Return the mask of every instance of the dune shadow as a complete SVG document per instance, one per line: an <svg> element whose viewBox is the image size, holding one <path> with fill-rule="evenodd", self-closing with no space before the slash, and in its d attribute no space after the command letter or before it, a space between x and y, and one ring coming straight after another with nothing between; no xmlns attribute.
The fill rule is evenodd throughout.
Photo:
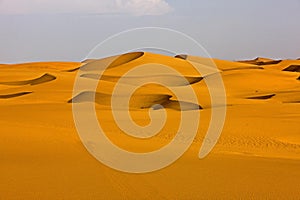
<svg viewBox="0 0 300 200"><path fill-rule="evenodd" d="M270 99L275 96L275 94L271 94L269 95L255 96L248 97L245 99L250 99L265 100Z"/></svg>
<svg viewBox="0 0 300 200"><path fill-rule="evenodd" d="M162 105L163 107L175 110L187 111L190 110L198 110L203 108L200 105L192 103L186 102L181 102L174 100L169 100L173 97L169 95L159 94L153 94L155 95L147 94L132 95L129 105L129 109L147 109L151 108L155 110L161 109L161 106L155 106L158 105ZM98 92L95 93L90 91L86 91L77 95L68 101L68 103L79 103L90 102L90 103L94 102L99 105L108 106L111 108L111 95ZM128 108L125 103L126 97L121 96L117 96L119 102L118 106L113 109L125 110Z"/></svg>
<svg viewBox="0 0 300 200"><path fill-rule="evenodd" d="M179 55L176 55L175 58L177 58L181 59L186 60L188 56L183 54Z"/></svg>
<svg viewBox="0 0 300 200"><path fill-rule="evenodd" d="M67 70L62 71L65 72L74 72L79 70L81 68L79 67L76 68Z"/></svg>
<svg viewBox="0 0 300 200"><path fill-rule="evenodd" d="M171 101L164 103L166 104L162 104L163 107L179 111L184 111L195 110L199 110L203 109L200 105L188 102L181 101L169 100Z"/></svg>
<svg viewBox="0 0 300 200"><path fill-rule="evenodd" d="M8 99L21 96L33 93L31 92L22 92L18 93L10 94L0 95L0 99Z"/></svg>
<svg viewBox="0 0 300 200"><path fill-rule="evenodd" d="M300 72L300 65L290 65L290 66L284 69L283 70L283 71L296 72Z"/></svg>

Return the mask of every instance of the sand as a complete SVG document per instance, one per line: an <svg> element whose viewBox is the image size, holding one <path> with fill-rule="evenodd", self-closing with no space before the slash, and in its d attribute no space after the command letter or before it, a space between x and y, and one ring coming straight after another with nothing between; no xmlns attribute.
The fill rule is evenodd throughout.
<svg viewBox="0 0 300 200"><path fill-rule="evenodd" d="M96 81L99 77L97 71L117 57L87 60L83 63L67 62L48 62L5 65L0 65L0 195L0 199L300 199L300 89L299 72L300 60L284 60L280 61L263 58L245 61L229 61L213 59L219 70L212 69L209 59L195 56L181 55L175 58L157 54L138 52L124 55L114 61L104 73L97 87L95 102L98 120L109 138L118 146L129 151L138 152L149 152L163 147L175 136L180 118L180 102L184 112L199 110L201 117L198 132L190 148L178 161L161 170L144 174L132 174L116 171L97 161L85 148L80 140L73 120L72 105L93 101L91 91L85 91L73 96L73 85L80 66L87 83ZM170 66L180 72L187 82L174 75L157 73L156 75L128 76L120 87L125 94L131 86L135 86L145 81L163 81L164 84L182 91L189 87L193 88L198 98L197 104L185 100L177 99L172 91L156 84L149 84L139 88L134 94L129 103L130 113L134 121L140 125L147 125L149 121L148 111L155 104L162 104L166 109L168 120L159 134L146 140L131 137L123 133L114 122L110 105L113 88L122 75L136 66L154 62ZM210 121L212 107L205 80L214 78L219 71L222 76L227 96L226 106L227 112L224 128L217 144L211 153L202 160L197 157ZM189 63L201 66L204 73L200 75ZM186 138L179 142L184 143Z"/></svg>

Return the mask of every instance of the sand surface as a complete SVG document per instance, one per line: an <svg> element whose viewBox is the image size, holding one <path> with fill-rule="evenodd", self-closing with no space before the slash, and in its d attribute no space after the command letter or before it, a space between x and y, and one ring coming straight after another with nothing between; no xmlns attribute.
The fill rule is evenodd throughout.
<svg viewBox="0 0 300 200"><path fill-rule="evenodd" d="M300 199L300 60L274 60L263 58L245 61L228 61L213 59L219 70L213 69L208 58L180 55L175 58L151 53L132 53L121 56L116 61L114 57L98 60L87 60L83 63L65 62L48 62L5 65L0 66L0 199L242 199ZM124 149L138 153L153 151L164 146L175 136L180 120L180 108L186 112L199 109L201 118L197 135L188 151L175 163L159 171L143 174L132 174L116 171L97 161L85 148L80 140L73 121L72 104L92 102L91 91L84 91L74 96L73 91L74 81L80 67L87 82L97 81L99 77L95 72L113 60L115 60L103 74L96 91L95 105L99 122L112 142ZM153 62L170 66L181 73L187 82L176 76L158 73L152 76L147 75L126 77L122 88L125 94L128 87L139 84L143 81L161 81L168 86L184 91L186 87L192 87L198 98L197 104L177 99L171 90L156 84L149 84L139 88L132 97L129 104L131 117L138 125L147 125L149 121L149 110L154 103L165 106L168 119L165 126L158 135L147 140L134 138L123 133L114 122L110 106L112 91L117 81L129 70L139 65ZM198 153L210 121L212 105L205 80L213 80L219 71L223 79L227 97L226 105L227 113L224 128L217 144L211 153L204 159L198 159ZM202 66L204 74L199 74L190 63Z"/></svg>

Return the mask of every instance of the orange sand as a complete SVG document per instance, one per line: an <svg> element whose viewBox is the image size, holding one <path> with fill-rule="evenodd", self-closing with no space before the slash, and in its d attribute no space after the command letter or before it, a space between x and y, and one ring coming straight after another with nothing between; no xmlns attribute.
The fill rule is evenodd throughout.
<svg viewBox="0 0 300 200"><path fill-rule="evenodd" d="M147 152L160 148L169 142L177 131L180 114L179 103L170 90L154 84L149 84L137 90L130 102L131 114L136 123L143 125L149 123L148 110L155 101L165 105L169 118L162 132L148 140L133 138L122 133L113 120L110 108L110 96L114 85L125 72L140 64L154 62L171 66L185 77L194 89L199 99L201 118L199 131L191 147L180 159L170 166L155 172L144 174L129 174L113 170L99 162L89 154L80 141L73 121L71 100L79 104L89 100L85 92L72 97L73 84L77 72L82 63L65 63L55 62L0 65L0 199L242 199L300 199L300 87L299 72L300 60L286 60L275 62L269 59L259 58L255 60L239 62L214 60L221 73L227 93L227 115L223 132L217 144L208 157L200 160L198 154L210 120L211 105L205 79L214 76L215 71L209 71L208 59L194 56L181 56L176 58L148 53L134 53L124 55L110 66L105 72L97 88L96 106L99 122L111 140L120 147L135 152ZM163 80L175 87L187 87L176 78L159 74L154 77L129 77L126 82L133 85L143 79L156 79ZM83 66L81 70L86 71L85 77L88 82L98 78L93 71L112 58L92 61L95 65ZM186 60L196 64L202 64L207 67L207 74L199 75ZM194 108L187 104L186 110Z"/></svg>

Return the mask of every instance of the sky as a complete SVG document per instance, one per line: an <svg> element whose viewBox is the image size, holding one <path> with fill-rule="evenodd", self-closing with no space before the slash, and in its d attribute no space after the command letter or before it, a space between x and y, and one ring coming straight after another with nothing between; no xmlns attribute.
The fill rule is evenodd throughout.
<svg viewBox="0 0 300 200"><path fill-rule="evenodd" d="M243 0L122 0L0 0L0 63L14 63L38 61L79 61L84 60L91 50L98 44L113 35L129 29L145 27L159 27L173 29L188 35L193 38L205 48L211 57L230 60L251 59L258 57L267 57L277 59L294 59L300 57L300 28L299 24L300 14L300 0ZM187 49L184 53L195 54Z"/></svg>

